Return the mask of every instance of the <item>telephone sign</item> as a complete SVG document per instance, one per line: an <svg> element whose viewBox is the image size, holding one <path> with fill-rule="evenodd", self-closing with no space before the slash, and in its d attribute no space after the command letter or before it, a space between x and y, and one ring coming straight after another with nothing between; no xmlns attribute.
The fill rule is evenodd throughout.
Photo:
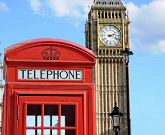
<svg viewBox="0 0 165 135"><path fill-rule="evenodd" d="M82 70L55 70L39 69L19 69L18 72L18 79L21 80L82 80L83 78L83 74Z"/></svg>

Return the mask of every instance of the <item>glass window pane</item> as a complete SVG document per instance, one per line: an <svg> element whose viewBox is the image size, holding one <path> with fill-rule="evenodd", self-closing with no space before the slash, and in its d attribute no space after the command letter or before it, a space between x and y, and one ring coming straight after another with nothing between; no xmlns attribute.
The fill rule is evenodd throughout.
<svg viewBox="0 0 165 135"><path fill-rule="evenodd" d="M46 129L45 131L44 129L44 135L50 135L50 130Z"/></svg>
<svg viewBox="0 0 165 135"><path fill-rule="evenodd" d="M120 116L116 115L114 115L113 118L113 122L114 126L119 126L120 120Z"/></svg>
<svg viewBox="0 0 165 135"><path fill-rule="evenodd" d="M41 130L40 129L36 130L38 129L33 130L29 129L27 130L26 131L26 135L41 135Z"/></svg>
<svg viewBox="0 0 165 135"><path fill-rule="evenodd" d="M51 126L58 126L58 105L45 105L44 108L44 126L50 127Z"/></svg>
<svg viewBox="0 0 165 135"><path fill-rule="evenodd" d="M44 130L44 135L58 135L58 130L54 130L53 128L53 130L47 129Z"/></svg>
<svg viewBox="0 0 165 135"><path fill-rule="evenodd" d="M69 127L67 126L71 127L75 127L75 105L62 105L61 108L61 126L64 127Z"/></svg>
<svg viewBox="0 0 165 135"><path fill-rule="evenodd" d="M27 113L26 122L26 126L33 127L37 127L41 126L41 105L27 105Z"/></svg>
<svg viewBox="0 0 165 135"><path fill-rule="evenodd" d="M67 129L69 130L61 130L61 135L76 135L76 134L75 130L71 130Z"/></svg>
<svg viewBox="0 0 165 135"><path fill-rule="evenodd" d="M65 123L65 116L61 116L61 127L65 127L66 126Z"/></svg>
<svg viewBox="0 0 165 135"><path fill-rule="evenodd" d="M61 135L65 135L65 130L61 130Z"/></svg>
<svg viewBox="0 0 165 135"><path fill-rule="evenodd" d="M58 135L58 130L52 130L52 135Z"/></svg>
<svg viewBox="0 0 165 135"><path fill-rule="evenodd" d="M58 126L58 116L52 116L52 126L56 126L54 127Z"/></svg>

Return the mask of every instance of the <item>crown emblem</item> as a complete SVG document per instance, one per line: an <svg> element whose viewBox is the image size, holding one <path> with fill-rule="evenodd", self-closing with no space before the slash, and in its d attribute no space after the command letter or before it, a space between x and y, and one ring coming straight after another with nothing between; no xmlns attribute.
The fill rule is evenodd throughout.
<svg viewBox="0 0 165 135"><path fill-rule="evenodd" d="M44 60L59 60L61 54L60 53L57 49L53 48L52 47L51 45L50 48L43 51L42 54Z"/></svg>

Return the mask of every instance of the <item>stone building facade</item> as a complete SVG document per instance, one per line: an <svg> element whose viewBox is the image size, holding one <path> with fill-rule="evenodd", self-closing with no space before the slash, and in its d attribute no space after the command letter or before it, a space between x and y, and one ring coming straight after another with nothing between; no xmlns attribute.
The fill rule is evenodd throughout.
<svg viewBox="0 0 165 135"><path fill-rule="evenodd" d="M130 22L129 18L127 14L126 6L123 4L121 0L94 0L88 15L88 19L86 23L86 31L85 29L86 37L86 47L94 51L97 57L95 68L95 76L94 76L96 87L97 92L96 97L97 129L97 135L113 135L114 133L112 129L111 119L109 116L116 102L119 107L121 112L125 114L122 118L121 123L121 128L120 135L130 135L130 122L129 99L129 86L127 86L127 76L129 76L126 69L128 68L125 62L125 58L122 54L123 50L130 47L130 34L129 36L130 31L129 26Z"/></svg>

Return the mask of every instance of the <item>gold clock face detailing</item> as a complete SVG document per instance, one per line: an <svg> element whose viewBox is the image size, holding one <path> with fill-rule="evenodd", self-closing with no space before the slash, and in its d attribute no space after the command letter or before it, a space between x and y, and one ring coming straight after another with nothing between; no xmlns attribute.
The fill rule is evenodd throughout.
<svg viewBox="0 0 165 135"><path fill-rule="evenodd" d="M107 46L115 46L119 43L121 36L119 29L117 27L110 25L103 27L100 31L100 39L103 44Z"/></svg>

